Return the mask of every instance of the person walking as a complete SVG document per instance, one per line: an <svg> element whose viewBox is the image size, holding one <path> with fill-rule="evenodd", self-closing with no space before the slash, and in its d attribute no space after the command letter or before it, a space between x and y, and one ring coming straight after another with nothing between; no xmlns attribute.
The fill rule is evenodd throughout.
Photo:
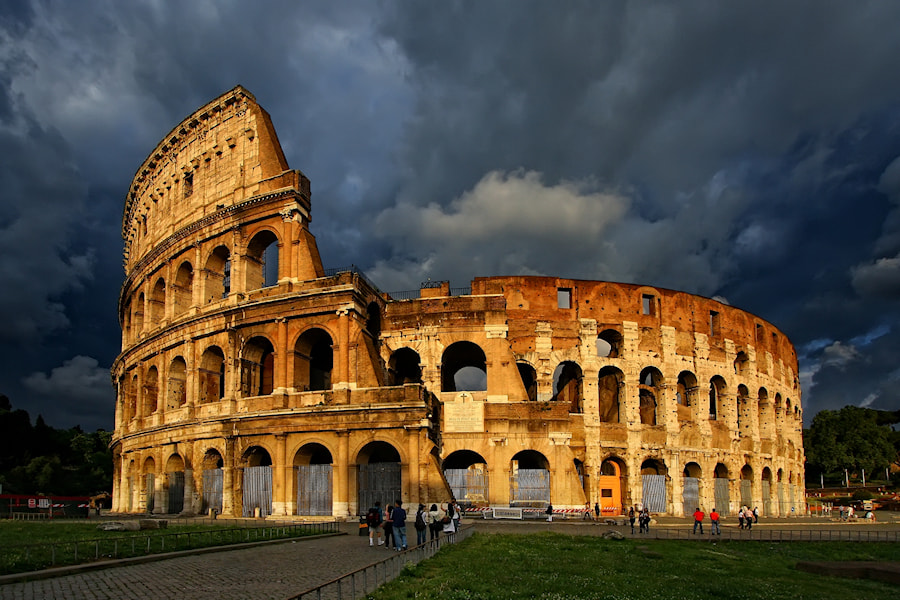
<svg viewBox="0 0 900 600"><path fill-rule="evenodd" d="M759 507L754 507L752 513L753 511L754 523L758 524L759 513L758 508Z"/></svg>
<svg viewBox="0 0 900 600"><path fill-rule="evenodd" d="M451 500L451 505L453 510L452 519L454 527L454 531L459 531L462 514L462 511L457 501L454 496Z"/></svg>
<svg viewBox="0 0 900 600"><path fill-rule="evenodd" d="M639 520L639 532L643 533L644 532L649 533L649 527L651 519L648 508L644 507L640 515Z"/></svg>
<svg viewBox="0 0 900 600"><path fill-rule="evenodd" d="M711 525L711 535L721 535L720 526L720 516L715 507L714 507L710 513Z"/></svg>
<svg viewBox="0 0 900 600"><path fill-rule="evenodd" d="M548 504L547 509L546 507L545 513L547 516L547 522L552 522L553 516L553 508L552 504Z"/></svg>
<svg viewBox="0 0 900 600"><path fill-rule="evenodd" d="M446 513L441 520L442 530L445 535L451 535L456 533L455 525L453 520L449 513L451 509L452 505L448 504Z"/></svg>
<svg viewBox="0 0 900 600"><path fill-rule="evenodd" d="M369 540L369 546L374 546L374 540L377 540L377 545L381 545L385 542L381 539L382 531L382 522L384 520L380 501L376 501L374 505L367 511L366 520L368 526Z"/></svg>
<svg viewBox="0 0 900 600"><path fill-rule="evenodd" d="M694 518L694 522L693 533L696 534L699 525L699 529L701 536L703 533L703 521L705 517L705 514L698 506L693 514Z"/></svg>
<svg viewBox="0 0 900 600"><path fill-rule="evenodd" d="M753 520L753 513L749 507L746 507L744 514L744 518L747 530L749 530L752 528Z"/></svg>
<svg viewBox="0 0 900 600"><path fill-rule="evenodd" d="M739 528L743 530L744 528L744 515L745 507L741 506L738 513Z"/></svg>
<svg viewBox="0 0 900 600"><path fill-rule="evenodd" d="M402 508L401 500L398 499L395 504L392 515L395 544L396 551L407 550L406 521L407 515L405 509Z"/></svg>
<svg viewBox="0 0 900 600"><path fill-rule="evenodd" d="M593 517L589 502L585 502L585 508L584 508L582 520L593 520Z"/></svg>
<svg viewBox="0 0 900 600"><path fill-rule="evenodd" d="M395 543L395 539L393 529L393 521L392 519L393 507L389 502L387 505L387 513L383 523L384 539L386 549L390 550Z"/></svg>
<svg viewBox="0 0 900 600"><path fill-rule="evenodd" d="M600 503L595 502L594 507L595 520L599 521L600 517L601 511L599 504Z"/></svg>
<svg viewBox="0 0 900 600"><path fill-rule="evenodd" d="M631 533L634 534L635 533L634 526L636 518L634 507L633 506L629 508L628 517L630 524L631 529Z"/></svg>
<svg viewBox="0 0 900 600"><path fill-rule="evenodd" d="M430 541L438 538L442 528L441 520L443 516L443 512L439 510L437 504L432 504L428 516L428 520L430 535Z"/></svg>
<svg viewBox="0 0 900 600"><path fill-rule="evenodd" d="M416 545L418 546L424 544L426 540L427 530L428 527L427 522L427 516L428 514L425 510L425 505L420 503L415 516L414 525L416 532Z"/></svg>

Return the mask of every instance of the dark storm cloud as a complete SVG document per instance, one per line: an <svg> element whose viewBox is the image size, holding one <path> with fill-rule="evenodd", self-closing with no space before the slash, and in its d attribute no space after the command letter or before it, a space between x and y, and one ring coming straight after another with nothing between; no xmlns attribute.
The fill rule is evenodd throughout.
<svg viewBox="0 0 900 600"><path fill-rule="evenodd" d="M88 406L95 422L112 423L100 375L117 353L115 301L121 278L120 205L134 171L162 136L193 110L238 83L245 85L271 114L290 164L312 178L314 230L327 266L361 263L384 289L414 288L428 276L464 285L472 276L526 273L634 281L723 297L775 323L795 342L803 359L805 415L844 399L875 404L888 401L890 370L880 354L900 345L900 317L890 301L900 289L900 80L889 76L900 68L899 5L888 2L715 3L711 2L289 2L46 2L0 3L0 143L3 195L0 210L0 275L17 286L0 294L0 309L15 316L0 351L15 358L0 374L0 391L46 412L64 389L77 388L63 404ZM855 378L849 364L866 374L869 394L847 394Z"/></svg>

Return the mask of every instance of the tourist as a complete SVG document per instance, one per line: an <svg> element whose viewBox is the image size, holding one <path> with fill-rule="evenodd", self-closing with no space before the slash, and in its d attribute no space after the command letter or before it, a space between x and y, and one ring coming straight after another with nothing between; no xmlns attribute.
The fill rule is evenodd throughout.
<svg viewBox="0 0 900 600"><path fill-rule="evenodd" d="M452 504L447 504L447 511L442 518L441 522L444 534L449 535L456 533L455 525L453 520L449 513L452 508Z"/></svg>
<svg viewBox="0 0 900 600"><path fill-rule="evenodd" d="M753 513L754 523L758 523L759 513L758 507L754 507L752 513Z"/></svg>
<svg viewBox="0 0 900 600"><path fill-rule="evenodd" d="M453 521L454 531L459 531L462 514L461 509L455 497L452 497L450 506L452 507L451 521Z"/></svg>
<svg viewBox="0 0 900 600"><path fill-rule="evenodd" d="M594 511L596 520L599 521L600 517L601 511L599 504L595 502L594 507Z"/></svg>
<svg viewBox="0 0 900 600"><path fill-rule="evenodd" d="M745 507L741 506L738 513L739 528L743 530L744 528L744 515Z"/></svg>
<svg viewBox="0 0 900 600"><path fill-rule="evenodd" d="M377 545L381 545L385 542L381 539L382 531L382 523L384 519L380 501L376 501L373 507L368 510L366 517L366 521L368 526L369 538L369 547L374 545L374 540L377 540Z"/></svg>
<svg viewBox="0 0 900 600"><path fill-rule="evenodd" d="M747 530L750 530L752 528L753 520L753 513L749 507L746 507L744 513L744 518L746 525Z"/></svg>
<svg viewBox="0 0 900 600"><path fill-rule="evenodd" d="M711 525L711 535L721 535L720 526L720 516L715 507L714 507L710 513Z"/></svg>
<svg viewBox="0 0 900 600"><path fill-rule="evenodd" d="M433 540L437 538L442 528L441 520L444 516L442 511L438 508L437 504L432 504L428 515L428 519L430 534L430 540Z"/></svg>
<svg viewBox="0 0 900 600"><path fill-rule="evenodd" d="M636 518L635 511L635 510L633 506L629 508L628 517L630 524L631 529L631 533L634 534L634 526Z"/></svg>
<svg viewBox="0 0 900 600"><path fill-rule="evenodd" d="M641 513L639 520L639 532L644 532L649 533L649 527L651 519L648 508L644 507Z"/></svg>
<svg viewBox="0 0 900 600"><path fill-rule="evenodd" d="M693 534L696 534L699 525L700 534L703 534L703 521L705 517L705 514L698 506L693 514L694 520Z"/></svg>
<svg viewBox="0 0 900 600"><path fill-rule="evenodd" d="M393 529L393 524L392 517L393 507L389 502L387 505L387 515L383 522L384 540L386 549L390 550L395 543L395 539Z"/></svg>
<svg viewBox="0 0 900 600"><path fill-rule="evenodd" d="M392 515L395 545L396 551L407 550L406 521L407 513L402 507L401 500L398 499L395 504Z"/></svg>
<svg viewBox="0 0 900 600"><path fill-rule="evenodd" d="M583 516L582 520L593 520L593 515L590 506L589 502L585 502L585 507L583 512Z"/></svg>
<svg viewBox="0 0 900 600"><path fill-rule="evenodd" d="M547 516L547 522L552 522L553 516L553 508L552 504L548 504L547 509L546 507L545 513Z"/></svg>
<svg viewBox="0 0 900 600"><path fill-rule="evenodd" d="M420 503L415 516L414 525L416 532L416 546L425 544L428 525L427 526L428 514L425 510L425 505Z"/></svg>

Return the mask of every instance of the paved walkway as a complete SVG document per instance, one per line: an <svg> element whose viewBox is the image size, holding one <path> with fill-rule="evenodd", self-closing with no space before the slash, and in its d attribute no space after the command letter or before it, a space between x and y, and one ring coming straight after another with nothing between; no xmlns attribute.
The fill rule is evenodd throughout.
<svg viewBox="0 0 900 600"><path fill-rule="evenodd" d="M28 582L0 585L0 600L83 600L169 600L175 598L206 600L284 599L380 560L390 554L382 547L369 548L366 538L358 536L357 523L341 524L341 529L350 535L270 544L250 548L171 558L140 564L98 570ZM604 524L578 521L466 521L475 524L477 531L512 533L532 533L540 531L554 531L580 535L599 535L612 528ZM872 525L851 525L808 519L779 519L760 522L761 527L790 530L811 529L855 531L872 528L898 530L900 526L897 522ZM692 520L664 516L655 527L689 529ZM725 524L730 528L738 532L735 524ZM614 527L625 533L626 527Z"/></svg>

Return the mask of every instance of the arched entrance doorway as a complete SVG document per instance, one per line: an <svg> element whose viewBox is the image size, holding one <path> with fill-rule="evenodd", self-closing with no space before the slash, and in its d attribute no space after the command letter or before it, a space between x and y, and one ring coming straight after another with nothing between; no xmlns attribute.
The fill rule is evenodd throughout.
<svg viewBox="0 0 900 600"><path fill-rule="evenodd" d="M466 450L461 450L451 453L443 462L443 471L454 497L461 503L469 505L480 504L487 504L489 496L487 464L483 457L474 451Z"/></svg>
<svg viewBox="0 0 900 600"><path fill-rule="evenodd" d="M651 512L660 513L666 512L666 469L665 465L662 461L655 459L647 459L641 464L642 486L642 500L643 506Z"/></svg>
<svg viewBox="0 0 900 600"><path fill-rule="evenodd" d="M252 446L244 454L242 459L243 465L242 512L242 517L266 517L272 513L272 462L269 453L264 449L258 446Z"/></svg>
<svg viewBox="0 0 900 600"><path fill-rule="evenodd" d="M513 456L510 466L510 504L517 506L544 506L550 502L550 473L548 460L539 452L531 450L524 450Z"/></svg>
<svg viewBox="0 0 900 600"><path fill-rule="evenodd" d="M598 484L600 496L601 515L616 515L621 514L625 503L622 494L623 487L622 482L625 475L624 463L618 457L611 457L606 459L601 463Z"/></svg>
<svg viewBox="0 0 900 600"><path fill-rule="evenodd" d="M357 458L358 472L358 515L364 515L369 507L373 506L376 501L381 501L383 508L388 503L392 503L401 497L402 485L400 456L397 450L389 443L380 441L367 444L359 453Z"/></svg>
<svg viewBox="0 0 900 600"><path fill-rule="evenodd" d="M697 507L700 507L700 500L699 485L702 472L701 467L695 462L690 462L685 465L683 472L683 515L691 515Z"/></svg>
<svg viewBox="0 0 900 600"><path fill-rule="evenodd" d="M166 468L167 504L166 513L171 514L177 514L183 511L184 507L184 496L185 484L184 461L178 454L174 454L167 460Z"/></svg>
<svg viewBox="0 0 900 600"><path fill-rule="evenodd" d="M764 467L762 473L762 482L761 480L763 513L766 517L772 515L771 502L771 487L772 473L770 467Z"/></svg>
<svg viewBox="0 0 900 600"><path fill-rule="evenodd" d="M142 472L143 478L141 494L141 499L138 505L143 507L145 512L152 513L155 507L155 462L152 457L148 457L144 462Z"/></svg>
<svg viewBox="0 0 900 600"><path fill-rule="evenodd" d="M721 515L731 515L730 506L729 475L727 467L723 463L718 463L715 468L714 473L714 495L716 507Z"/></svg>
<svg viewBox="0 0 900 600"><path fill-rule="evenodd" d="M293 463L296 470L296 502L298 515L319 516L332 516L333 473L332 465L333 461L330 451L320 443L310 443L301 447L294 457Z"/></svg>
<svg viewBox="0 0 900 600"><path fill-rule="evenodd" d="M210 449L205 453L202 464L202 502L201 509L204 514L208 514L210 509L214 509L218 515L222 513L223 484L223 460L221 455L216 449Z"/></svg>
<svg viewBox="0 0 900 600"><path fill-rule="evenodd" d="M751 467L745 464L741 471L741 485L740 489L741 497L741 504L750 508L753 508L752 487L753 471Z"/></svg>

